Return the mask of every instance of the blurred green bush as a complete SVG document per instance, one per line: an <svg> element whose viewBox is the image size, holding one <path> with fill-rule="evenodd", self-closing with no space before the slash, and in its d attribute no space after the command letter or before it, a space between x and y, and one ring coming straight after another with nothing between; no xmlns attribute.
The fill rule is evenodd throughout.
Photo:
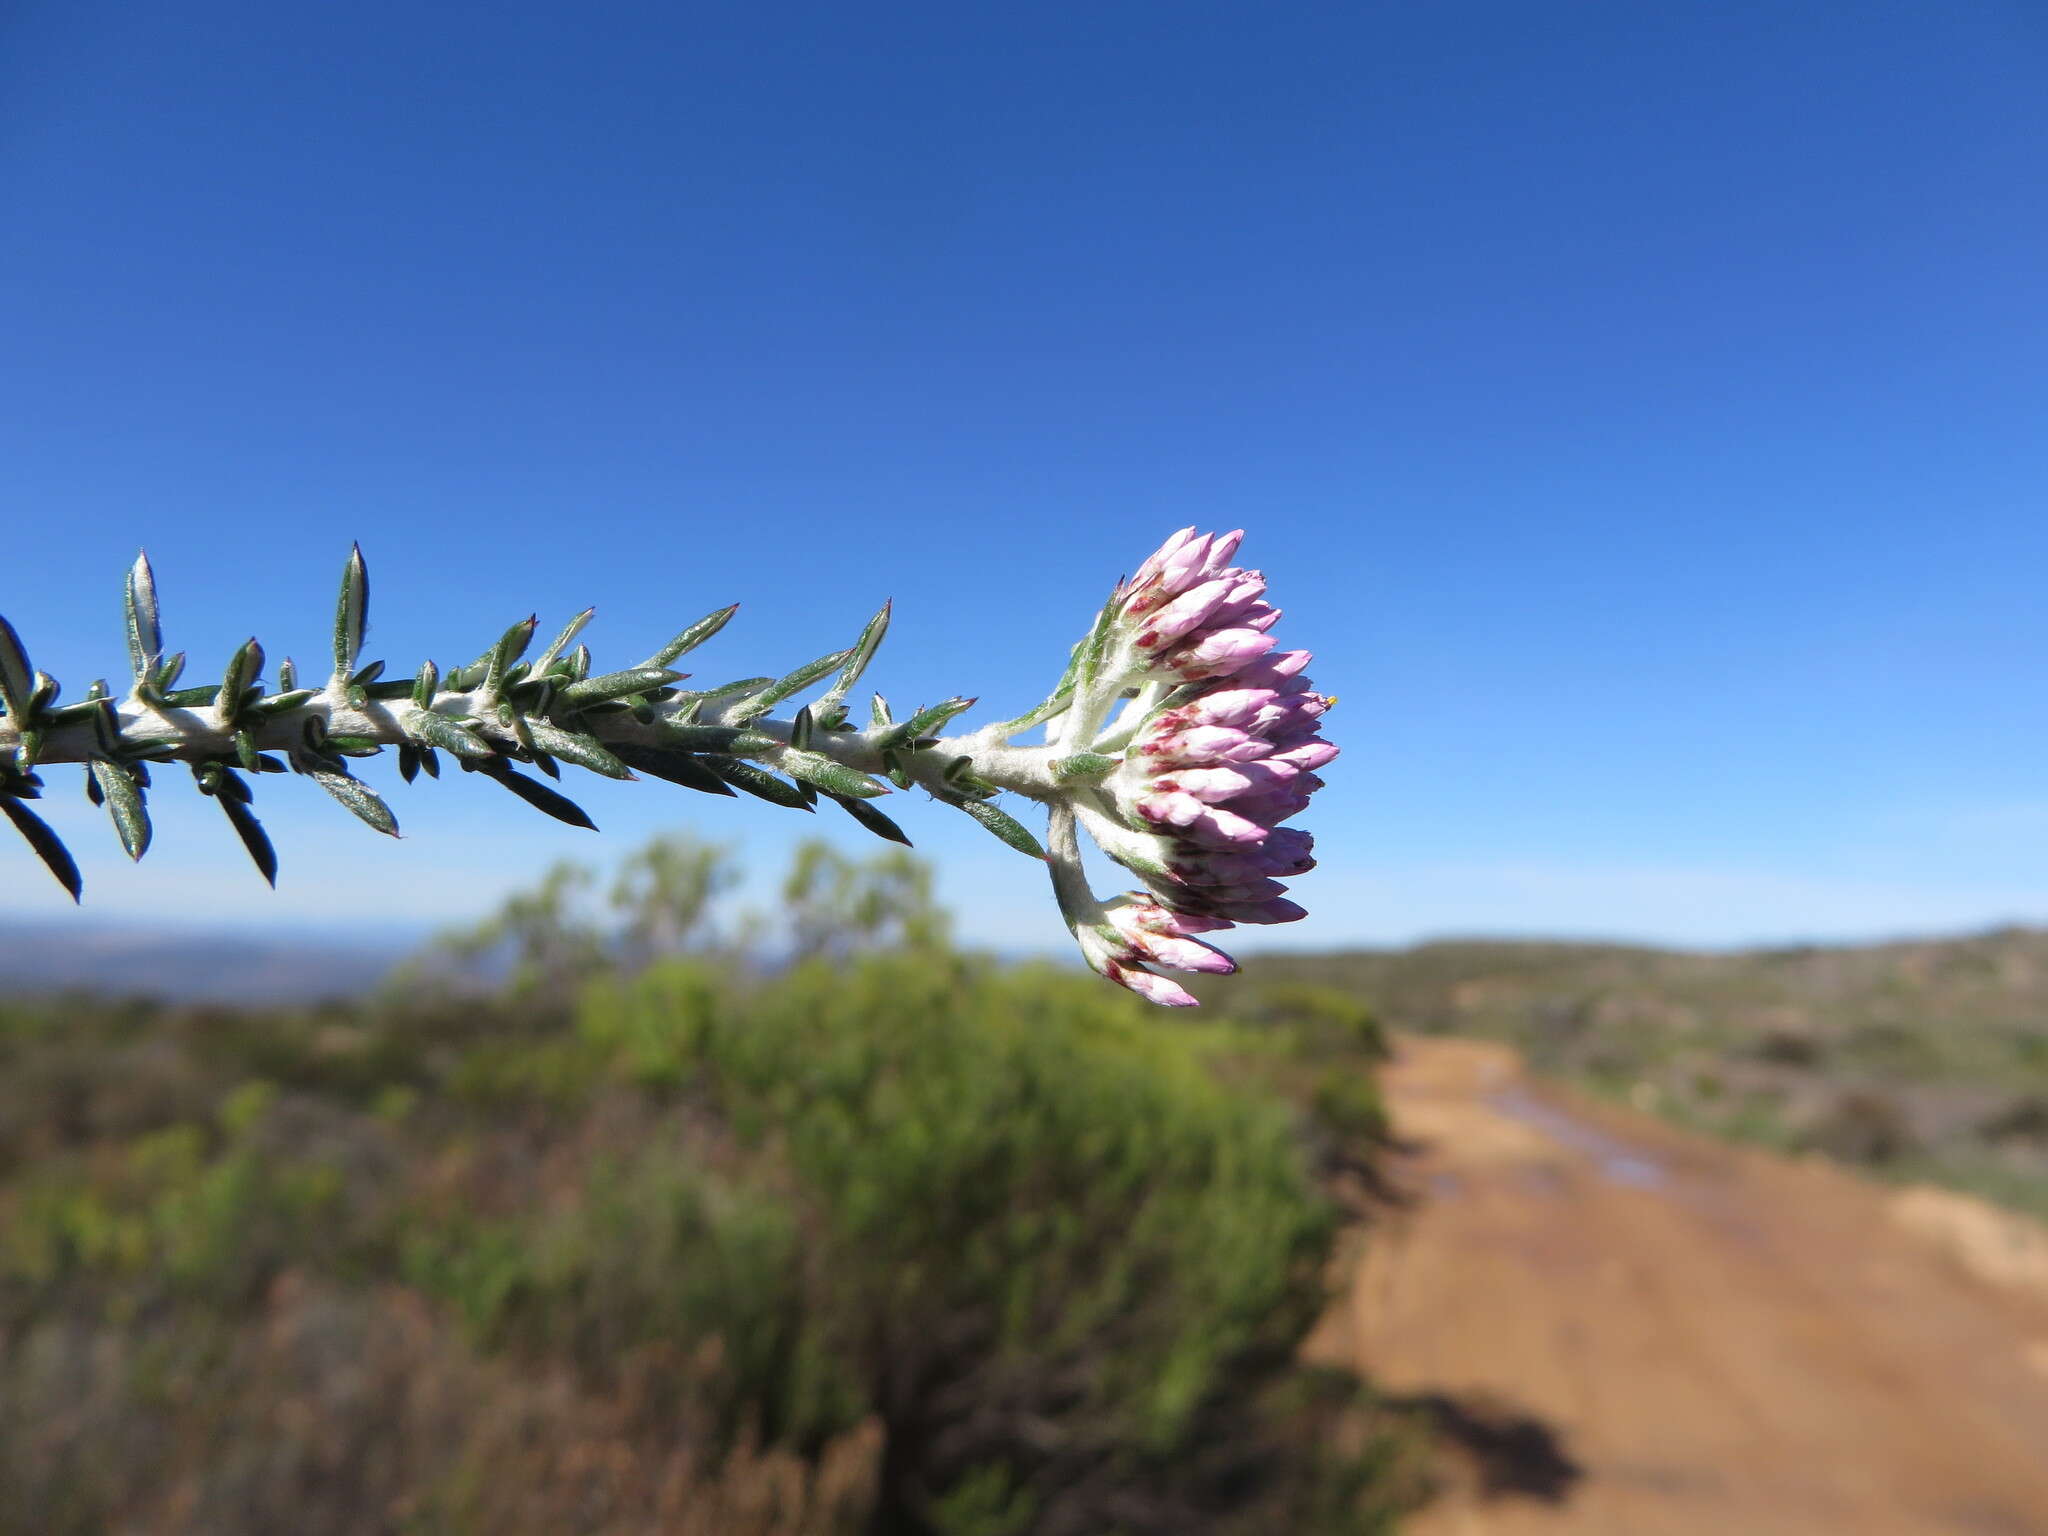
<svg viewBox="0 0 2048 1536"><path fill-rule="evenodd" d="M634 1530L987 1536L1381 1531L1415 1489L1403 1451L1355 1380L1298 1366L1297 1347L1321 1309L1340 1211L1323 1184L1333 1146L1368 1167L1385 1135L1371 1070L1383 1049L1372 1017L1338 992L1275 988L1230 1023L1165 1019L1088 978L1044 967L1003 967L949 948L922 869L898 853L861 865L806 849L784 892L802 922L772 968L715 935L710 897L732 883L718 853L673 843L641 856L615 887L615 929L590 924L569 898L593 883L564 871L453 948L467 962L498 954L484 984L432 956L365 1007L260 1016L65 1005L0 1013L0 1531Z"/></svg>

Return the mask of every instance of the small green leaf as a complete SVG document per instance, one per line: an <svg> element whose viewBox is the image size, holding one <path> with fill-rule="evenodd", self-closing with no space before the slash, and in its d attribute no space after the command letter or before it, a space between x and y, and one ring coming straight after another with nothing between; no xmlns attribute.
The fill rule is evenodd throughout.
<svg viewBox="0 0 2048 1536"><path fill-rule="evenodd" d="M236 756L242 767L251 772L260 772L260 754L253 734L245 728L234 732L234 741Z"/></svg>
<svg viewBox="0 0 2048 1536"><path fill-rule="evenodd" d="M724 756L706 756L703 760L705 765L728 784L771 803L791 808L809 810L812 803L801 789L748 762Z"/></svg>
<svg viewBox="0 0 2048 1536"><path fill-rule="evenodd" d="M0 796L0 814L5 814L53 875L77 903L82 898L82 880L76 865L61 840L51 828L13 796Z"/></svg>
<svg viewBox="0 0 2048 1536"><path fill-rule="evenodd" d="M377 681L385 671L386 663L381 659L369 663L350 676L347 681L348 687L367 687Z"/></svg>
<svg viewBox="0 0 2048 1536"><path fill-rule="evenodd" d="M878 692L872 696L871 706L870 731L885 731L893 722L893 716L888 703Z"/></svg>
<svg viewBox="0 0 2048 1536"><path fill-rule="evenodd" d="M0 707L4 707L5 713L20 723L30 714L29 705L34 689L34 672L16 631L4 617L0 617Z"/></svg>
<svg viewBox="0 0 2048 1536"><path fill-rule="evenodd" d="M495 756L492 748L484 741L449 718L427 710L414 710L401 716L399 722L401 728L408 736L425 745L442 748L461 759L479 761Z"/></svg>
<svg viewBox="0 0 2048 1536"><path fill-rule="evenodd" d="M561 689L559 697L562 706L570 710L580 709L593 704L647 691L679 680L686 675L662 668L631 668L568 684Z"/></svg>
<svg viewBox="0 0 2048 1536"><path fill-rule="evenodd" d="M280 663L278 669L278 685L281 692L289 693L297 690L297 678L295 662L288 655Z"/></svg>
<svg viewBox="0 0 2048 1536"><path fill-rule="evenodd" d="M217 797L223 811L258 870L274 889L276 883L278 864L274 848L260 823L246 804L246 796L239 800L224 793Z"/></svg>
<svg viewBox="0 0 2048 1536"><path fill-rule="evenodd" d="M632 768L656 778L706 793L730 797L734 795L734 789L697 758L686 753L666 751L638 745L620 744L615 749L619 757Z"/></svg>
<svg viewBox="0 0 2048 1536"><path fill-rule="evenodd" d="M567 798L538 782L521 775L502 759L475 763L475 770L495 780L530 805L548 815L570 825L596 831L596 825L581 808Z"/></svg>
<svg viewBox="0 0 2048 1536"><path fill-rule="evenodd" d="M726 625L738 610L739 604L734 604L706 616L677 634L670 642L652 655L643 665L650 668L665 668L681 656L712 638Z"/></svg>
<svg viewBox="0 0 2048 1536"><path fill-rule="evenodd" d="M747 755L782 745L774 736L730 726L684 725L658 718L647 729L661 747L688 752L710 752L728 755Z"/></svg>
<svg viewBox="0 0 2048 1536"><path fill-rule="evenodd" d="M345 808L375 830L394 837L398 836L398 824L385 802L368 786L348 773L307 754L297 754L293 763L300 773L311 778Z"/></svg>
<svg viewBox="0 0 2048 1536"><path fill-rule="evenodd" d="M537 718L526 721L532 743L543 751L596 773L616 779L630 779L633 775L623 762L594 737L565 729Z"/></svg>
<svg viewBox="0 0 2048 1536"><path fill-rule="evenodd" d="M1119 759L1097 753L1082 752L1055 761L1050 765L1056 779L1067 781L1096 782L1105 777L1119 765Z"/></svg>
<svg viewBox="0 0 2048 1536"><path fill-rule="evenodd" d="M892 612L893 601L885 603L864 628L835 682L819 702L819 713L824 714L833 708L841 705L872 659L888 628Z"/></svg>
<svg viewBox="0 0 2048 1536"><path fill-rule="evenodd" d="M488 695L495 695L505 683L507 672L525 651L530 644L537 625L537 616L530 617L509 627L487 655L482 690Z"/></svg>
<svg viewBox="0 0 2048 1536"><path fill-rule="evenodd" d="M145 554L139 553L126 578L124 601L127 642L133 675L138 683L149 681L163 650L157 595L152 570Z"/></svg>
<svg viewBox="0 0 2048 1536"><path fill-rule="evenodd" d="M826 655L792 670L753 694L726 712L729 720L742 723L758 716L844 663L854 654L853 648Z"/></svg>
<svg viewBox="0 0 2048 1536"><path fill-rule="evenodd" d="M259 719L268 719L295 709L317 696L317 691L308 689L292 689L259 700L250 706L244 713Z"/></svg>
<svg viewBox="0 0 2048 1536"><path fill-rule="evenodd" d="M430 659L423 663L414 681L411 696L417 706L423 710L429 710L439 689L440 675L438 665Z"/></svg>
<svg viewBox="0 0 2048 1536"><path fill-rule="evenodd" d="M88 765L93 785L102 794L125 850L132 860L140 860L150 844L152 831L141 788L129 770L114 762L95 758Z"/></svg>
<svg viewBox="0 0 2048 1536"><path fill-rule="evenodd" d="M398 770L403 781L409 784L414 782L420 768L420 754L422 749L410 742L399 743L397 750L398 758Z"/></svg>
<svg viewBox="0 0 2048 1536"><path fill-rule="evenodd" d="M594 615L595 607L589 607L573 617L564 628L534 662L532 671L535 676L544 673L576 638ZM656 666L662 663L649 663Z"/></svg>
<svg viewBox="0 0 2048 1536"><path fill-rule="evenodd" d="M181 651L163 660L155 670L153 680L155 687L162 692L173 689L186 668L188 657L186 652Z"/></svg>
<svg viewBox="0 0 2048 1536"><path fill-rule="evenodd" d="M875 798L890 793L886 786L867 775L822 755L793 749L780 756L777 766L794 778L834 794L861 799Z"/></svg>
<svg viewBox="0 0 2048 1536"><path fill-rule="evenodd" d="M826 797L834 801L863 827L878 836L906 847L914 846L896 822L862 800L833 793L827 789Z"/></svg>
<svg viewBox="0 0 2048 1536"><path fill-rule="evenodd" d="M1018 851L1041 861L1047 857L1044 849L1035 836L1017 820L991 803L976 801L951 802L991 832L1007 845Z"/></svg>
<svg viewBox="0 0 2048 1536"><path fill-rule="evenodd" d="M345 680L354 672L366 632L369 600L369 584L366 566L359 545L354 545L344 571L337 604L333 641L336 680Z"/></svg>
<svg viewBox="0 0 2048 1536"><path fill-rule="evenodd" d="M800 751L811 751L815 727L815 718L810 707L806 706L797 711L792 721L789 744L793 748Z"/></svg>
<svg viewBox="0 0 2048 1536"><path fill-rule="evenodd" d="M239 648L229 662L214 703L223 720L232 721L239 714L244 692L260 672L263 664L264 650L253 636Z"/></svg>
<svg viewBox="0 0 2048 1536"><path fill-rule="evenodd" d="M875 739L874 744L878 749L893 749L903 747L930 734L973 706L979 700L971 697L954 697L920 710L901 723L892 727Z"/></svg>

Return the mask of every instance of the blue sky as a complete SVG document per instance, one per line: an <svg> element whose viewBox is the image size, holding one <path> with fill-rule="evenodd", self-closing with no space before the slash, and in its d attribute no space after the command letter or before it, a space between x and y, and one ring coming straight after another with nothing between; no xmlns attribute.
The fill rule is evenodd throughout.
<svg viewBox="0 0 2048 1536"><path fill-rule="evenodd" d="M0 21L0 609L68 686L121 672L117 581L138 544L157 562L172 642L212 669L252 631L275 653L317 654L341 556L360 538L377 576L373 647L399 665L466 660L511 619L599 604L594 648L624 663L709 607L746 604L699 674L767 672L847 642L884 595L900 616L872 678L899 702L974 692L1012 711L1042 694L1108 583L1175 526L1238 527L1340 706L1329 728L1347 747L1311 817L1325 866L1299 887L1314 917L1270 939L1313 946L1451 932L1598 934L1708 944L2048 921L2048 621L2041 598L2048 475L2048 15L2030 3L1091 5L134 5L27 0ZM131 870L64 773L53 813L86 859L89 912L240 924L431 924L481 910L557 855L605 859L672 825L738 841L766 869L810 820L643 785L586 785L604 840L555 827L473 780L391 792L408 838L374 839L308 786L267 784L262 806L285 860L274 896L195 795L158 795L159 848ZM1029 949L1062 938L1038 871L939 806L901 807L973 938ZM55 913L64 898L21 850L0 853L0 914Z"/></svg>

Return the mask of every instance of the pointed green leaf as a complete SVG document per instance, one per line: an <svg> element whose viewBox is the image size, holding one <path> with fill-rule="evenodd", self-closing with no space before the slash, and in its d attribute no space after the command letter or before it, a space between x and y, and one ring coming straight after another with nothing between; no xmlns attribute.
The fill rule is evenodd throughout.
<svg viewBox="0 0 2048 1536"><path fill-rule="evenodd" d="M756 717L846 662L853 654L853 649L847 649L826 655L793 670L751 695L727 712L727 719L740 724Z"/></svg>
<svg viewBox="0 0 2048 1536"><path fill-rule="evenodd" d="M525 620L514 624L507 629L485 658L485 676L481 686L486 695L495 695L505 683L507 672L529 646L537 625L537 616L530 616Z"/></svg>
<svg viewBox="0 0 2048 1536"><path fill-rule="evenodd" d="M4 617L0 617L0 707L4 707L5 713L19 722L25 721L30 712L29 706L34 690L34 672L16 631Z"/></svg>
<svg viewBox="0 0 2048 1536"><path fill-rule="evenodd" d="M521 775L502 759L476 763L476 770L495 780L534 808L570 825L596 831L596 825L581 808L567 798L538 782Z"/></svg>
<svg viewBox="0 0 2048 1536"><path fill-rule="evenodd" d="M724 756L706 756L703 760L705 765L727 783L747 793L781 806L807 810L811 808L811 802L801 789L748 762Z"/></svg>
<svg viewBox="0 0 2048 1536"><path fill-rule="evenodd" d="M273 845L244 799L237 799L225 794L217 796L218 802L245 849L268 884L275 887L278 870L278 863Z"/></svg>
<svg viewBox="0 0 2048 1536"><path fill-rule="evenodd" d="M889 626L893 605L892 600L886 602L865 627L833 685L818 702L819 715L826 715L834 708L842 704L873 658Z"/></svg>
<svg viewBox="0 0 2048 1536"><path fill-rule="evenodd" d="M638 771L674 784L712 794L730 797L735 793L732 787L708 768L701 759L682 752L665 751L640 745L621 744L614 749L622 760Z"/></svg>
<svg viewBox="0 0 2048 1536"><path fill-rule="evenodd" d="M976 801L951 802L1009 846L1033 858L1043 860L1048 856L1037 838L1017 820L991 803Z"/></svg>
<svg viewBox="0 0 2048 1536"><path fill-rule="evenodd" d="M762 733L729 726L684 725L658 718L646 728L659 746L680 751L743 756L781 746L777 739Z"/></svg>
<svg viewBox="0 0 2048 1536"><path fill-rule="evenodd" d="M248 708L245 713L260 719L268 719L294 710L316 696L316 691L307 689L292 689L259 700Z"/></svg>
<svg viewBox="0 0 2048 1536"><path fill-rule="evenodd" d="M792 720L789 742L790 746L800 751L811 751L816 727L815 717L810 707L806 706L797 711Z"/></svg>
<svg viewBox="0 0 2048 1536"><path fill-rule="evenodd" d="M375 791L348 773L307 754L299 754L294 757L294 765L301 774L311 778L346 809L377 831L394 837L398 836L398 825L387 805Z"/></svg>
<svg viewBox="0 0 2048 1536"><path fill-rule="evenodd" d="M253 636L238 649L228 664L214 702L223 719L232 721L239 713L244 692L261 671L265 651Z"/></svg>
<svg viewBox="0 0 2048 1536"><path fill-rule="evenodd" d="M776 765L792 777L833 794L862 799L874 798L890 793L886 786L865 774L819 754L792 750L783 753Z"/></svg>
<svg viewBox="0 0 2048 1536"><path fill-rule="evenodd" d="M583 733L567 730L535 717L527 722L532 742L541 750L581 767L614 779L631 779L632 773L622 761L595 738Z"/></svg>
<svg viewBox="0 0 2048 1536"><path fill-rule="evenodd" d="M82 880L74 860L54 831L14 796L0 797L0 813L5 815L76 903L82 898Z"/></svg>
<svg viewBox="0 0 2048 1536"><path fill-rule="evenodd" d="M441 748L462 759L480 761L495 756L492 748L484 741L449 718L430 711L416 709L399 717L400 728L411 738L426 745Z"/></svg>
<svg viewBox="0 0 2048 1536"><path fill-rule="evenodd" d="M896 822L862 800L837 794L827 790L826 797L834 801L863 827L878 836L906 847L914 846Z"/></svg>
<svg viewBox="0 0 2048 1536"><path fill-rule="evenodd" d="M879 732L887 729L893 722L893 716L887 701L877 692L872 697L871 705L870 730Z"/></svg>
<svg viewBox="0 0 2048 1536"><path fill-rule="evenodd" d="M145 554L139 552L127 575L124 597L126 636L133 675L138 683L148 681L159 662L162 650L162 638L157 596L152 570Z"/></svg>
<svg viewBox="0 0 2048 1536"><path fill-rule="evenodd" d="M94 759L88 764L93 784L103 795L125 850L132 860L140 860L150 844L152 831L141 788L129 770L116 763L102 759Z"/></svg>
<svg viewBox="0 0 2048 1536"><path fill-rule="evenodd" d="M424 710L429 709L439 689L440 677L438 665L430 659L423 663L414 681L411 696L417 706Z"/></svg>
<svg viewBox="0 0 2048 1536"><path fill-rule="evenodd" d="M345 680L355 671L367 626L369 587L366 565L358 545L354 545L345 567L337 603L333 640L335 678Z"/></svg>
<svg viewBox="0 0 2048 1536"><path fill-rule="evenodd" d="M686 675L663 668L633 668L606 674L565 685L559 692L561 706L571 710L581 709L593 704L647 691L679 680Z"/></svg>
<svg viewBox="0 0 2048 1536"><path fill-rule="evenodd" d="M1119 767L1119 759L1098 753L1084 752L1053 761L1050 766L1056 779L1063 781L1097 782Z"/></svg>
<svg viewBox="0 0 2048 1536"><path fill-rule="evenodd" d="M726 625L738 610L739 604L734 604L710 614L683 630L649 658L643 665L651 668L668 666L681 656L712 638Z"/></svg>
<svg viewBox="0 0 2048 1536"><path fill-rule="evenodd" d="M546 672L576 638L594 615L595 607L589 607L573 617L564 628L534 662L532 672L536 676ZM649 663L649 665L660 665L663 663Z"/></svg>
<svg viewBox="0 0 2048 1536"><path fill-rule="evenodd" d="M888 729L873 741L878 749L891 750L907 746L933 732L973 706L979 700L971 697L954 697L920 710L904 721Z"/></svg>

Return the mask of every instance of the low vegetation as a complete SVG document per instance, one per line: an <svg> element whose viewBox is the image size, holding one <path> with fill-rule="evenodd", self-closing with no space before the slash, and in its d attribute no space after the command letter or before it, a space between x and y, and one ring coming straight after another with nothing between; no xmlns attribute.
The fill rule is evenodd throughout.
<svg viewBox="0 0 2048 1536"><path fill-rule="evenodd" d="M896 854L860 866L808 849L789 879L795 953L767 968L716 923L725 865L717 851L668 843L622 872L607 919L589 916L594 884L570 871L434 952L376 1001L290 1012L202 1010L78 998L0 1006L0 1532L677 1532L724 1536L849 1532L987 1536L1384 1531L1419 1489L1409 1437L1355 1378L1299 1366L1296 1348L1323 1305L1346 1195L1370 1180L1382 1144L1373 1020L1338 994L1293 986L1254 993L1237 1021L1166 1019L1078 974L991 964L950 947L917 865Z"/></svg>
<svg viewBox="0 0 2048 1536"><path fill-rule="evenodd" d="M2014 929L1943 941L1708 954L1596 945L1478 942L1436 943L1404 951L1270 957L1252 970L1266 984L1320 985L1368 1000L1396 1029L1497 1038L1521 1047L1535 1067L1699 1129L1796 1153L1822 1153L1892 1179L1933 1181L2039 1214L2048 1214L2048 932Z"/></svg>

